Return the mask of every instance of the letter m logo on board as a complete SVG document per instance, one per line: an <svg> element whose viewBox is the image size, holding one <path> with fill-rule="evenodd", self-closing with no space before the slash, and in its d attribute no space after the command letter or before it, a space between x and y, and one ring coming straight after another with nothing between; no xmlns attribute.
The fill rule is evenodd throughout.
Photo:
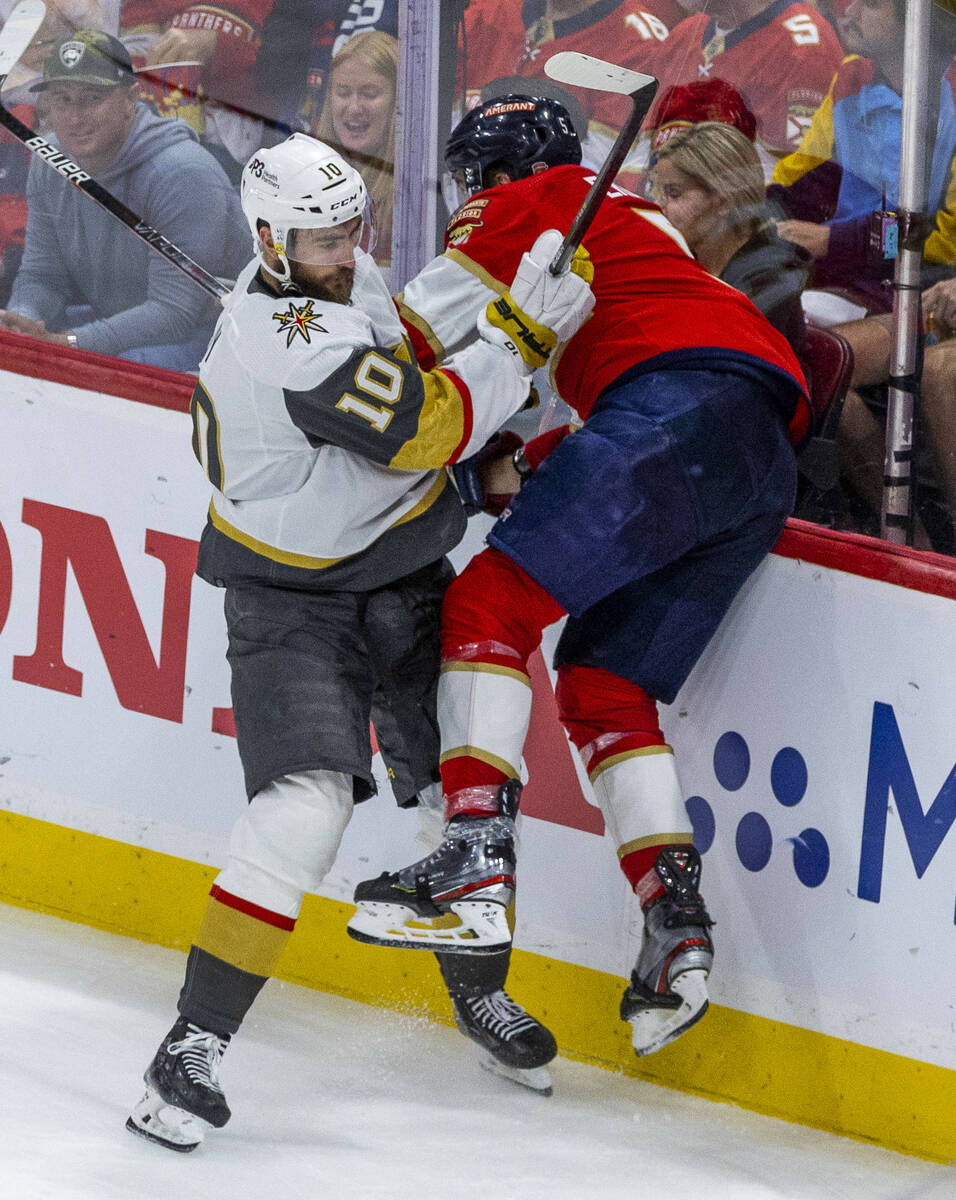
<svg viewBox="0 0 956 1200"><path fill-rule="evenodd" d="M921 879L956 819L956 764L952 769L931 805L924 811L892 706L882 703L874 703L858 885L858 897L879 903L881 893L887 822L892 796L917 878Z"/></svg>

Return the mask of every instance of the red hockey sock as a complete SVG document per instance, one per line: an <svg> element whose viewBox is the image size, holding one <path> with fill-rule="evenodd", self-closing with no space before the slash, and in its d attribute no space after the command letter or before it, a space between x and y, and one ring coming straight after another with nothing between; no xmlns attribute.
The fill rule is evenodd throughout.
<svg viewBox="0 0 956 1200"><path fill-rule="evenodd" d="M665 743L660 727L656 702L639 685L603 669L567 664L559 667L556 694L561 721L579 752L590 776L605 760L628 751Z"/></svg>
<svg viewBox="0 0 956 1200"><path fill-rule="evenodd" d="M489 547L474 558L450 586L444 598L441 635L443 663L475 664L475 669L498 668L527 675L527 660L540 643L542 629L562 617L563 611L545 590L504 554ZM486 815L497 811L496 792L509 775L479 755L459 752L440 763L446 819L456 815Z"/></svg>
<svg viewBox="0 0 956 1200"><path fill-rule="evenodd" d="M614 767L610 760L647 747L667 746L660 728L656 702L638 685L603 669L567 664L560 668L556 692L561 720L578 750L592 779L605 767ZM653 867L659 853L665 847L677 844L670 835L666 840L648 845L644 839L638 848L624 855L620 861L621 868L644 909L666 891Z"/></svg>

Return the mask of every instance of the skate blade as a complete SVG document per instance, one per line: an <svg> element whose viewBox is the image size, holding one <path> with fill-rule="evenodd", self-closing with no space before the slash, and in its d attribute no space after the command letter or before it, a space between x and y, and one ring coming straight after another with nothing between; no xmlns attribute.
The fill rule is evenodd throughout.
<svg viewBox="0 0 956 1200"><path fill-rule="evenodd" d="M423 917L409 906L389 902L361 901L346 928L350 936L364 943L402 948L436 950L448 953L486 954L503 951L511 946L511 934L504 905L489 900L464 900L452 902L448 907L448 913L433 920ZM457 924L449 924L448 916L457 917Z"/></svg>
<svg viewBox="0 0 956 1200"><path fill-rule="evenodd" d="M172 1150L180 1152L192 1152L202 1143L204 1136L203 1123L191 1113L166 1103L158 1094L150 1090L134 1108L126 1123L126 1129L135 1134Z"/></svg>
<svg viewBox="0 0 956 1200"><path fill-rule="evenodd" d="M633 1028L632 1040L635 1052L639 1057L652 1054L676 1039L705 1015L709 1004L706 986L707 972L699 969L687 971L671 980L671 991L681 999L681 1006L675 1009L653 1008L642 1009L627 1019Z"/></svg>
<svg viewBox="0 0 956 1200"><path fill-rule="evenodd" d="M551 1074L546 1066L522 1069L506 1065L498 1060L486 1049L478 1048L478 1060L481 1067L488 1072L527 1088L542 1096L551 1096L553 1092Z"/></svg>

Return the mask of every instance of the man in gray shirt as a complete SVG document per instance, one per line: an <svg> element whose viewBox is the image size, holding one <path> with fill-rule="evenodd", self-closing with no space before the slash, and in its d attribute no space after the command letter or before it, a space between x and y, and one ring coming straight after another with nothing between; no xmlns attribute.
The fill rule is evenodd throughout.
<svg viewBox="0 0 956 1200"><path fill-rule="evenodd" d="M212 332L218 311L215 301L186 276L124 228L115 218L37 159L31 165L27 185L28 213L24 253L6 312L0 313L0 327L60 344L185 371L195 369ZM52 139L100 184L214 275L234 278L250 256L248 238L236 234L244 225L237 192L185 121L160 118L138 100L129 56L121 42L105 33L85 29L60 40L45 61L42 80L33 90L46 92Z"/></svg>

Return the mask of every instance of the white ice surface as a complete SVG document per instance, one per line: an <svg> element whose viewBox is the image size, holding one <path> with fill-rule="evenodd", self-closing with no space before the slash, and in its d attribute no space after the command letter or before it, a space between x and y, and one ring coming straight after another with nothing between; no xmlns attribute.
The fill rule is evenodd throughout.
<svg viewBox="0 0 956 1200"><path fill-rule="evenodd" d="M224 1061L223 1080L235 1116L192 1154L176 1154L133 1137L123 1127L130 1105L139 1098L141 1072L172 1021L184 964L182 954L0 904L0 1199L5 1200L256 1200L279 1198L498 1200L606 1200L613 1197L670 1197L692 1200L955 1200L956 1169L943 1167L657 1087L607 1071L559 1059L552 1066L555 1094L547 1099L490 1076L478 1068L471 1045L452 1029L276 982L268 984Z"/></svg>

